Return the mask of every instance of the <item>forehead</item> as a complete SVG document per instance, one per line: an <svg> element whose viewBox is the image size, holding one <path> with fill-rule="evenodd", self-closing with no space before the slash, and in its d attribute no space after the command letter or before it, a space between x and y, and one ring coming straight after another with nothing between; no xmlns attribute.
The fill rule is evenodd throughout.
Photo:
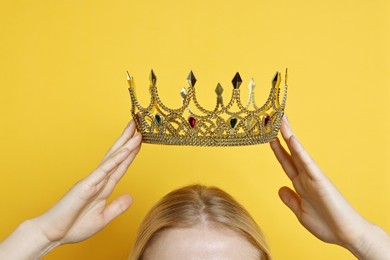
<svg viewBox="0 0 390 260"><path fill-rule="evenodd" d="M198 225L190 228L174 228L165 230L149 245L144 254L143 260L173 260L177 259L184 260L239 260L243 259L252 260L260 260L260 252L239 233L227 228L221 227L217 228L209 225Z"/></svg>

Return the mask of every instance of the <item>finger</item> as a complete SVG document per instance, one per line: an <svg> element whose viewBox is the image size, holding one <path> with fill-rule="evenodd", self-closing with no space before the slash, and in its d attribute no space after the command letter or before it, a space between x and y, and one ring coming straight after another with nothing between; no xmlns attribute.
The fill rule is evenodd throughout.
<svg viewBox="0 0 390 260"><path fill-rule="evenodd" d="M285 141L290 152L292 161L295 166L297 170L297 172L302 172L303 168L300 164L301 164L299 160L296 160L296 154L292 153L292 148L290 142L291 137L294 136L294 132L292 130L288 120L287 115L284 115L282 120L281 131L284 141Z"/></svg>
<svg viewBox="0 0 390 260"><path fill-rule="evenodd" d="M282 136L286 143L289 139L294 133L291 127L286 114L285 114L282 119L282 121L281 128L280 128Z"/></svg>
<svg viewBox="0 0 390 260"><path fill-rule="evenodd" d="M107 159L103 164L98 167L96 174L92 180L87 180L91 183L88 185L95 185L98 189L100 184L101 184L103 188L100 193L99 197L107 198L112 192L117 184L126 172L139 151L141 146L142 136L138 134L132 138L133 139L128 141L132 143L128 145L133 150L130 150L126 147L123 148L126 149L130 152L125 159L120 162L116 160L112 160L112 158ZM103 181L111 181L109 182L103 183ZM107 165L107 168L103 168Z"/></svg>
<svg viewBox="0 0 390 260"><path fill-rule="evenodd" d="M296 161L296 164L303 168L306 173L312 178L317 178L324 174L322 172L321 170L310 155L307 152L294 134L289 138L288 144L294 160Z"/></svg>
<svg viewBox="0 0 390 260"><path fill-rule="evenodd" d="M293 152L294 148L292 147L291 140L294 137L297 141L297 139L290 125L288 120L287 115L284 115L282 120L281 131L283 138L285 141L291 154L290 159L291 162L294 166L296 171L296 175L292 177L296 176L300 173L307 173L307 169L305 168L305 164L300 159L298 153ZM310 173L309 176L311 177Z"/></svg>
<svg viewBox="0 0 390 260"><path fill-rule="evenodd" d="M295 167L291 157L281 144L278 138L270 143L270 145L277 159L278 160L289 179L292 180L296 177L298 173L296 167Z"/></svg>
<svg viewBox="0 0 390 260"><path fill-rule="evenodd" d="M141 147L141 142L138 147L137 147L128 155L127 159L122 162L115 171L110 177L115 183L115 184L119 182L126 172L138 153Z"/></svg>
<svg viewBox="0 0 390 260"><path fill-rule="evenodd" d="M301 213L300 201L301 201L299 196L291 189L287 187L283 187L279 189L279 196L285 205L296 215L298 219L300 219Z"/></svg>
<svg viewBox="0 0 390 260"><path fill-rule="evenodd" d="M115 218L124 212L129 208L132 203L132 197L128 194L126 194L119 197L114 200L108 205L106 207L102 213L103 215L104 222L104 226L105 226L109 223Z"/></svg>
<svg viewBox="0 0 390 260"><path fill-rule="evenodd" d="M142 140L142 134L140 133L138 133L136 134L126 142L123 146L131 151L136 150L134 149L139 149L139 145L141 144Z"/></svg>
<svg viewBox="0 0 390 260"><path fill-rule="evenodd" d="M98 196L106 198L111 195L112 192L117 184L121 179L127 171L129 167L135 158L139 151L141 147L141 142L142 138L139 134L139 137L135 137L131 138L138 142L134 148L132 145L132 150L125 160L124 160L114 169L109 173L106 176L110 182L105 184L104 191Z"/></svg>
<svg viewBox="0 0 390 260"><path fill-rule="evenodd" d="M124 148L123 149L119 151L110 158L109 158L105 161L93 172L85 179L86 183L91 186L94 186L98 184L108 176L111 172L113 170L120 165L120 163L124 161L128 156L131 152L128 148Z"/></svg>
<svg viewBox="0 0 390 260"><path fill-rule="evenodd" d="M103 159L103 161L109 157L129 140L134 135L135 131L135 124L133 120L131 120L126 127L121 135L116 141L106 154Z"/></svg>

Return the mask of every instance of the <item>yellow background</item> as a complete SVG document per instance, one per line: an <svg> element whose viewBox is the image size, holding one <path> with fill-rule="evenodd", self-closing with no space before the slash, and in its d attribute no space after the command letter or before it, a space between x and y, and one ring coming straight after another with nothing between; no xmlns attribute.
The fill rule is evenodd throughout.
<svg viewBox="0 0 390 260"><path fill-rule="evenodd" d="M42 213L66 192L70 186L93 169L130 119L130 106L125 71L129 70L136 80L140 101L148 102L148 77L151 67L155 70L162 99L171 107L180 105L180 90L190 69L195 71L199 100L204 106L213 107L215 99L214 88L220 81L229 96L233 74L239 70L243 79L243 94L250 77L256 78L257 104L265 101L274 72L289 67L289 91L286 111L295 130L307 149L356 209L371 221L390 231L390 137L389 89L390 85L390 2L386 0L369 1L349 0L311 1L307 0L287 1L256 0L174 1L77 1L2 1L0 11L0 77L1 81L0 108L1 183L0 239L4 238L22 221ZM142 151L112 196L130 192L134 198L133 206L104 230L85 242L61 247L49 254L45 259L123 259L130 249L138 225L146 212L162 195L175 188L195 182L219 186L229 192L247 207L264 231L275 259L355 259L352 255L342 248L319 241L301 227L295 217L281 202L277 194L279 187L290 184L267 145L231 148L202 148L143 145Z"/></svg>

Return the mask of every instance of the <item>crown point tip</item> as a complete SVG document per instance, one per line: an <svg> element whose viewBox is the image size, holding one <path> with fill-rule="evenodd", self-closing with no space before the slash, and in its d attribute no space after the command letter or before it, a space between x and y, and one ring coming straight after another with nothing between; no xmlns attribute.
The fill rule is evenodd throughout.
<svg viewBox="0 0 390 260"><path fill-rule="evenodd" d="M239 73L240 72L236 72L236 73L232 81L233 87L235 89L239 89L240 86L242 82L242 79Z"/></svg>
<svg viewBox="0 0 390 260"><path fill-rule="evenodd" d="M192 70L190 70L189 75L188 73L187 80L188 84L192 87L194 87L197 80Z"/></svg>
<svg viewBox="0 0 390 260"><path fill-rule="evenodd" d="M273 78L273 81L277 81L279 74L279 73L277 70Z"/></svg>

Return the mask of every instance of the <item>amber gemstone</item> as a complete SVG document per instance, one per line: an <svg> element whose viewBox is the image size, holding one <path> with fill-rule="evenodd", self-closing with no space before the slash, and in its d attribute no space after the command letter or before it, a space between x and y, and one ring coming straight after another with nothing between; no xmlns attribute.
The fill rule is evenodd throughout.
<svg viewBox="0 0 390 260"><path fill-rule="evenodd" d="M188 120L189 123L192 128L194 128L196 124L196 119L193 117L189 117Z"/></svg>
<svg viewBox="0 0 390 260"><path fill-rule="evenodd" d="M231 118L230 120L230 124L231 128L234 128L236 125L238 121L237 118Z"/></svg>

